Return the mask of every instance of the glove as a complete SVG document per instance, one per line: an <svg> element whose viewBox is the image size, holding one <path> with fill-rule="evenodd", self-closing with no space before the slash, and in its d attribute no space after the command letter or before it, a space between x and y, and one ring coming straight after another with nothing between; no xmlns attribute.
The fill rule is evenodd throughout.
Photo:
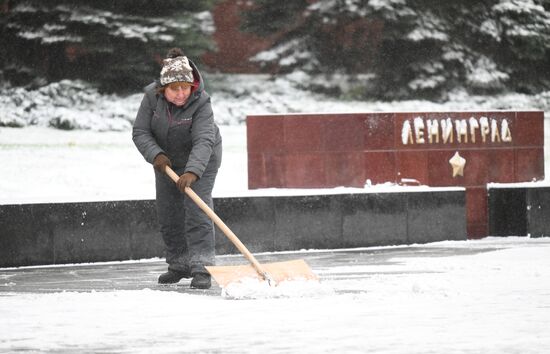
<svg viewBox="0 0 550 354"><path fill-rule="evenodd" d="M160 153L154 158L153 165L155 169L156 170L161 173L165 173L166 166L172 166L170 160L165 154L161 153Z"/></svg>
<svg viewBox="0 0 550 354"><path fill-rule="evenodd" d="M187 172L182 175L179 178L176 184L178 188L181 192L185 192L185 188L188 187L198 179L198 176L191 172Z"/></svg>

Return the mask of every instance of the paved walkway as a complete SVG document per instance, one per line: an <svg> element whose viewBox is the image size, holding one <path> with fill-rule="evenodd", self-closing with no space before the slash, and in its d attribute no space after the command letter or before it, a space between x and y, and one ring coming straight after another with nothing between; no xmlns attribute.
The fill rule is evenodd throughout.
<svg viewBox="0 0 550 354"><path fill-rule="evenodd" d="M44 293L70 291L80 292L152 289L183 292L196 294L219 295L221 290L214 281L212 289L206 290L189 289L190 279L185 279L174 285L157 285L157 276L166 271L166 265L163 260L147 260L133 262L111 262L105 263L12 268L0 269L0 292L31 293ZM342 280L352 278L356 279L369 277L374 273L367 271L357 272L357 266L364 265L374 265L378 266L394 264L394 258L413 257L447 256L462 254L470 254L494 250L494 247L469 249L438 247L389 247L391 248L345 250L296 253L284 253L261 255L256 256L260 263L284 261L295 259L304 259L322 280ZM240 256L217 256L218 265L246 264L246 260ZM354 265L353 272L346 271L336 272L332 268Z"/></svg>
<svg viewBox="0 0 550 354"><path fill-rule="evenodd" d="M550 239L506 238L491 238L487 240L447 242L424 245L315 252L267 254L257 256L261 263L304 258L322 281L309 289L298 282L290 282L264 294L253 287L238 290L250 291L251 297L228 295L216 285L206 291L189 289L189 279L172 286L158 286L157 277L167 268L162 260L6 269L0 269L0 353L239 353L413 353L509 354L516 353L550 353L550 340L547 331L550 326L549 285L550 267ZM218 259L219 265L244 264L243 256L225 256ZM282 296L276 293L287 285L298 292Z"/></svg>

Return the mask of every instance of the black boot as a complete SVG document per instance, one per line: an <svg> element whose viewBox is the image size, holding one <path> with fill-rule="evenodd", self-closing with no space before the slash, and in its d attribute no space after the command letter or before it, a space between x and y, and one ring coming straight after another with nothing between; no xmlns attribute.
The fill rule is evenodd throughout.
<svg viewBox="0 0 550 354"><path fill-rule="evenodd" d="M187 271L181 271L169 269L166 273L161 274L158 279L158 283L161 284L172 284L177 283L183 278L190 278L191 276L189 272Z"/></svg>
<svg viewBox="0 0 550 354"><path fill-rule="evenodd" d="M209 289L211 286L211 278L210 274L206 273L195 273L191 282L190 286L191 288L204 289Z"/></svg>

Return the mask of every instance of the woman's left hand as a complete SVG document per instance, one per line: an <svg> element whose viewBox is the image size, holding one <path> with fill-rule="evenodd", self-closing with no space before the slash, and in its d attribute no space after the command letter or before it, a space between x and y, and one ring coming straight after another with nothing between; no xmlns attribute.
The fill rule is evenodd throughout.
<svg viewBox="0 0 550 354"><path fill-rule="evenodd" d="M181 192L185 192L185 188L188 187L198 179L197 175L191 172L187 172L182 175L179 178L176 184L178 188Z"/></svg>

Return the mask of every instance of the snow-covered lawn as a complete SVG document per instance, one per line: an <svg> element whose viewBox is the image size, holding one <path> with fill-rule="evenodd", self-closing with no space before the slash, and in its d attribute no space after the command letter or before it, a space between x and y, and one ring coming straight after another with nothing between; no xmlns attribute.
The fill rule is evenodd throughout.
<svg viewBox="0 0 550 354"><path fill-rule="evenodd" d="M131 139L131 131L117 132L99 132L88 130L79 130L67 131L42 127L28 127L24 128L0 128L0 174L2 182L0 186L0 204L111 200L155 199L153 168L138 152ZM236 193L247 190L246 145L246 131L244 125L221 127L225 145L224 154L224 166L220 172L216 186L216 193Z"/></svg>
<svg viewBox="0 0 550 354"><path fill-rule="evenodd" d="M17 203L138 199L154 199L153 169L140 157L131 140L131 122L135 116L142 94L125 97L103 96L81 82L64 81L30 92L19 89L0 89L0 103L4 109L0 113L0 123L16 122L24 128L0 127L0 204ZM424 101L379 102L371 101L342 101L297 89L293 84L294 77L272 80L263 75L211 75L209 78L216 89L212 94L215 117L220 126L224 144L224 158L214 191L214 196L237 196L249 193L247 185L246 127L244 121L248 114L311 112L433 111L474 110L480 111L501 109L524 110L540 109L545 111L546 175L550 175L550 91L531 96L520 94L493 96L469 96L462 93L454 93L451 101L443 103ZM47 127L56 122L64 122L79 129L67 131ZM262 191L273 194L278 191Z"/></svg>

